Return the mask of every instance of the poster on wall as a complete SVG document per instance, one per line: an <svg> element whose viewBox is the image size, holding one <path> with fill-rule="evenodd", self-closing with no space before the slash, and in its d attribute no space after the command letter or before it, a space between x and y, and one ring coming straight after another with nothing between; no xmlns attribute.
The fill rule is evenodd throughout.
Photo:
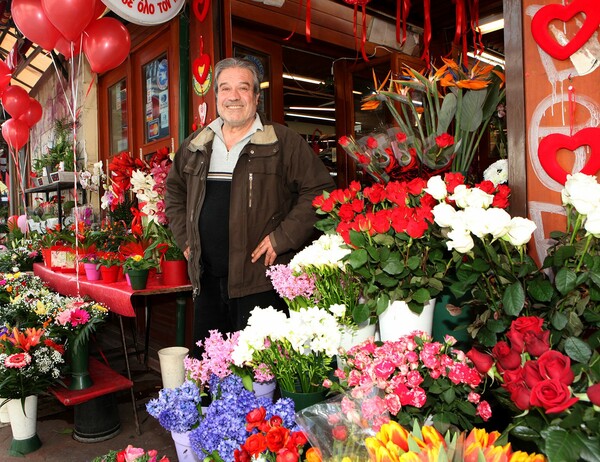
<svg viewBox="0 0 600 462"><path fill-rule="evenodd" d="M162 55L144 66L144 73L145 93L146 97L145 104L146 138L146 142L162 139L170 136L169 101L169 91L168 62L166 55Z"/></svg>

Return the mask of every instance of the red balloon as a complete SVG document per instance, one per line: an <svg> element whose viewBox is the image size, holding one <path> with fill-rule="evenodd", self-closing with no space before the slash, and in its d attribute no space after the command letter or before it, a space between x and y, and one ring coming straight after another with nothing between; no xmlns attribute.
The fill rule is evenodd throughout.
<svg viewBox="0 0 600 462"><path fill-rule="evenodd" d="M28 108L26 112L19 117L18 120L25 122L30 129L34 125L41 119L42 115L42 107L40 103L34 98L30 96L30 103Z"/></svg>
<svg viewBox="0 0 600 462"><path fill-rule="evenodd" d="M107 7L106 6L101 0L95 0L96 4L95 2L94 13L92 19L98 19L105 11Z"/></svg>
<svg viewBox="0 0 600 462"><path fill-rule="evenodd" d="M8 86L5 90L1 98L4 108L12 117L16 119L18 118L27 111L30 103L30 98L26 90L19 86Z"/></svg>
<svg viewBox="0 0 600 462"><path fill-rule="evenodd" d="M50 21L67 40L74 41L78 39L81 34L92 20L95 12L94 8L90 8L90 0L41 0L42 7L47 16Z"/></svg>
<svg viewBox="0 0 600 462"><path fill-rule="evenodd" d="M59 37L60 33L49 20L44 11L41 4L41 0L13 0L11 7L11 11L12 17L17 27L26 37L46 50L51 51Z"/></svg>
<svg viewBox="0 0 600 462"><path fill-rule="evenodd" d="M10 69L7 64L3 61L0 60L0 96L2 95L4 91L10 83L12 77L12 73Z"/></svg>
<svg viewBox="0 0 600 462"><path fill-rule="evenodd" d="M118 66L126 59L130 51L131 41L129 33L125 26L119 21L113 18L108 17L104 17L93 21L84 32L83 50L90 64L92 71L99 73L105 72Z"/></svg>
<svg viewBox="0 0 600 462"><path fill-rule="evenodd" d="M81 44L82 42L80 37L75 41L72 42L61 36L56 43L55 48L56 50L68 59L70 59L74 56L79 55L81 51Z"/></svg>
<svg viewBox="0 0 600 462"><path fill-rule="evenodd" d="M8 120L2 124L2 135L4 139L10 147L18 151L20 149L27 143L29 135L29 128L25 122L14 118Z"/></svg>

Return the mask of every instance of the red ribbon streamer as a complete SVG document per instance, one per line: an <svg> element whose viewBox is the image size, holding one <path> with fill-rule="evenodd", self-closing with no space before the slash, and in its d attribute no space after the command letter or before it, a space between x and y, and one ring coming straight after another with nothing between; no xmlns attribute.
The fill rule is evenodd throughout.
<svg viewBox="0 0 600 462"><path fill-rule="evenodd" d="M428 69L430 68L430 50L429 48L431 40L432 33L431 28L431 19L430 0L424 0L424 22L423 45L423 51L421 59L425 61Z"/></svg>
<svg viewBox="0 0 600 462"><path fill-rule="evenodd" d="M369 59L366 53L365 46L366 42L367 30L366 7L366 2L362 4L362 27L361 48L361 52L363 59L367 62L369 62Z"/></svg>
<svg viewBox="0 0 600 462"><path fill-rule="evenodd" d="M294 22L294 26L289 36L283 39L285 40L290 40L295 33L297 24L298 23ZM300 19L302 10L303 2L302 0L299 1L298 12L298 19L299 17Z"/></svg>
<svg viewBox="0 0 600 462"><path fill-rule="evenodd" d="M306 38L307 42L311 43L311 0L307 0L306 5L306 11L305 30Z"/></svg>
<svg viewBox="0 0 600 462"><path fill-rule="evenodd" d="M411 7L411 0L397 0L396 11L396 42L403 46L406 41L407 19L408 13ZM400 38L400 23L402 23L402 38Z"/></svg>
<svg viewBox="0 0 600 462"><path fill-rule="evenodd" d="M456 22L455 35L453 41L454 45L458 45L461 38L465 35L466 23L466 16L465 5L464 0L453 0L456 6L456 12L455 14L456 18Z"/></svg>
<svg viewBox="0 0 600 462"><path fill-rule="evenodd" d="M473 33L473 45L475 54L481 54L484 50L484 46L481 33L479 30L479 0L471 0L469 5L470 9L471 23L471 29ZM466 42L464 47L466 51Z"/></svg>

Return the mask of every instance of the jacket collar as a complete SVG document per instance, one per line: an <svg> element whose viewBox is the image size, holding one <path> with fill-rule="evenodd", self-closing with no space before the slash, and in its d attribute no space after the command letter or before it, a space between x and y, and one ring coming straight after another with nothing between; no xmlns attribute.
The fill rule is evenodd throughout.
<svg viewBox="0 0 600 462"><path fill-rule="evenodd" d="M263 120L263 130L260 130L254 133L250 139L249 143L257 145L271 145L278 141L275 131L274 126L270 124L265 124ZM190 141L189 146L189 151L197 151L206 147L207 144L211 143L214 138L215 133L209 125L202 130L197 136Z"/></svg>

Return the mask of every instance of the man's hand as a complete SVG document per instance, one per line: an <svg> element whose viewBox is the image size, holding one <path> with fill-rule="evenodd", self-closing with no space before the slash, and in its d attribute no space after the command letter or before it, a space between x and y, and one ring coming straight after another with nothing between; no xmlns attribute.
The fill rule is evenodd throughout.
<svg viewBox="0 0 600 462"><path fill-rule="evenodd" d="M277 255L273 248L268 234L260 243L255 250L251 254L253 264L264 254L265 256L264 265L268 266L272 265L275 261Z"/></svg>
<svg viewBox="0 0 600 462"><path fill-rule="evenodd" d="M189 245L184 251L183 253L186 260L189 260L190 249Z"/></svg>

